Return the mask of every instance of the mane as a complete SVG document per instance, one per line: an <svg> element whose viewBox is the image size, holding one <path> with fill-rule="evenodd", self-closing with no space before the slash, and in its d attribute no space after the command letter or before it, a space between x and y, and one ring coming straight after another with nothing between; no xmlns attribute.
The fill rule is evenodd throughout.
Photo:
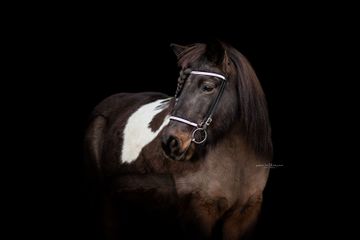
<svg viewBox="0 0 360 240"><path fill-rule="evenodd" d="M230 76L230 81L237 81L239 112L241 125L244 137L255 152L263 156L271 158L273 152L271 138L271 129L268 114L266 98L255 72L246 58L239 51L227 44L220 42L223 48L235 68L234 71L235 72L234 76ZM179 56L178 64L183 68L186 67L200 59L206 53L206 45L202 43L197 43L192 45Z"/></svg>

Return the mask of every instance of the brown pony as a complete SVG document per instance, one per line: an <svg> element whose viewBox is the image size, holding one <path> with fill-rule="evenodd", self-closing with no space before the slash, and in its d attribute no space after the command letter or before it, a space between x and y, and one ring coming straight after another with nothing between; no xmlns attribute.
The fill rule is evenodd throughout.
<svg viewBox="0 0 360 240"><path fill-rule="evenodd" d="M108 97L95 108L85 137L85 148L88 161L92 166L99 206L100 220L105 236L110 239L162 238L167 239L242 239L249 236L261 209L262 195L268 177L269 169L265 167L272 159L271 131L269 122L265 97L255 73L244 56L231 46L220 42L210 44L195 44L188 46L172 45L181 69L175 97L169 97L161 93L121 93Z"/></svg>

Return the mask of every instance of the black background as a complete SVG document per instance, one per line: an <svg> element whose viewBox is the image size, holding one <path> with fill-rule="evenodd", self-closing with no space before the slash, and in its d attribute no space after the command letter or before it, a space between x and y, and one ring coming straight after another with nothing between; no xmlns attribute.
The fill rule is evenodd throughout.
<svg viewBox="0 0 360 240"><path fill-rule="evenodd" d="M26 134L21 142L26 142L25 147L12 149L14 157L26 152L25 162L14 161L17 176L26 176L20 180L12 174L11 180L18 195L16 205L9 221L16 224L13 234L31 234L49 239L76 237L83 239L92 237L89 209L86 200L86 186L84 179L82 143L88 117L94 106L107 96L120 92L160 91L170 95L174 94L178 72L175 56L169 47L170 43L187 44L215 39L223 40L234 46L249 59L258 76L267 97L273 133L274 163L282 166L271 170L269 180L265 190L263 212L259 225L259 239L292 239L296 236L306 237L321 236L339 219L336 210L329 214L328 201L338 204L336 196L328 195L329 188L336 189L338 195L344 188L336 186L338 176L327 167L337 164L329 157L330 140L337 134L338 129L333 127L335 118L347 110L339 102L341 87L337 83L339 61L335 60L344 48L344 43L333 40L334 36L344 35L344 27L334 18L317 18L317 12L297 13L290 11L268 16L256 11L249 14L245 8L233 12L204 14L192 19L191 10L150 12L146 16L132 11L129 16L125 16L126 8L116 13L99 10L80 9L73 11L48 12L40 15L35 14L28 19L21 19L12 30L9 63L15 62L20 68L15 67L10 78L16 93L10 102L21 99L21 106L10 109L20 115L16 123L21 132ZM17 228L20 224L25 226L21 232Z"/></svg>

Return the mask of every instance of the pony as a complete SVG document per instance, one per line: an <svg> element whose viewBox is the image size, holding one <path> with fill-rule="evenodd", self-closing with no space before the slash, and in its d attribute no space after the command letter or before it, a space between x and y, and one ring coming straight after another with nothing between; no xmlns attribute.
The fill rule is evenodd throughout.
<svg viewBox="0 0 360 240"><path fill-rule="evenodd" d="M99 219L105 237L109 239L133 239L151 237L170 239L243 239L251 236L261 209L263 192L269 175L269 168L263 167L271 162L272 156L271 126L269 120L266 99L256 74L247 59L237 50L228 44L218 41L211 43L197 43L185 46L170 44L177 58L180 71L175 96L155 92L121 93L110 96L98 104L92 113L85 137L85 152L97 198Z"/></svg>

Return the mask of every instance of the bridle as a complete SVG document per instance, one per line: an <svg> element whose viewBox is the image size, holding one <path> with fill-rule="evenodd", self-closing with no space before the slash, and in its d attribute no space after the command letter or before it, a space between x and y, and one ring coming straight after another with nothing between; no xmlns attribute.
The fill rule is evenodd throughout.
<svg viewBox="0 0 360 240"><path fill-rule="evenodd" d="M201 75L210 76L218 78L222 80L219 91L215 99L212 103L204 119L198 124L192 121L179 117L171 115L169 119L175 121L176 121L195 127L195 129L192 133L192 142L197 144L201 144L205 142L207 138L207 132L206 130L209 126L211 124L213 115L222 96L226 85L226 77L220 74L211 72L201 71L195 71L187 69L183 72L185 73L187 78L189 74L197 75ZM175 95L176 101L180 91L182 87L182 83L178 86L177 91ZM180 76L180 80L185 81L186 77ZM197 138L197 135L200 135L200 138ZM182 73L179 74L182 75Z"/></svg>

